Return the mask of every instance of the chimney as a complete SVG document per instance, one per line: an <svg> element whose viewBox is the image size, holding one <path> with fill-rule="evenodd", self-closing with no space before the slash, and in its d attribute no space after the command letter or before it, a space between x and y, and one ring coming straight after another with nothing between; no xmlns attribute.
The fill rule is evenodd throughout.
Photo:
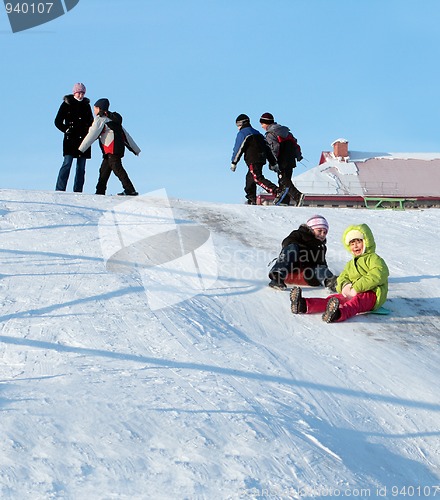
<svg viewBox="0 0 440 500"><path fill-rule="evenodd" d="M341 138L336 140L332 143L333 149L333 153L336 158L346 158L349 156L348 151L348 141L345 139Z"/></svg>

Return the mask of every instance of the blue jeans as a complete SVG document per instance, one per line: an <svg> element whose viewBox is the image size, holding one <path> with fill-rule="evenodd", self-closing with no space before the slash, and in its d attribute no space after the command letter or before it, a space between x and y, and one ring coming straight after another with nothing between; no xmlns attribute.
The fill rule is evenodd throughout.
<svg viewBox="0 0 440 500"><path fill-rule="evenodd" d="M71 155L65 155L63 163L60 169L59 174L57 179L56 188L57 191L66 191L67 184L70 172L74 157ZM74 181L73 192L82 192L85 179L85 172L86 158L82 157L76 158L76 173Z"/></svg>

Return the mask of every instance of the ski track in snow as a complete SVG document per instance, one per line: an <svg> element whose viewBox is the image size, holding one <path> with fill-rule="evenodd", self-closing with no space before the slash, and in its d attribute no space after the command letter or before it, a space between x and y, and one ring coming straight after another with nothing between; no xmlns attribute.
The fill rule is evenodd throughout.
<svg viewBox="0 0 440 500"><path fill-rule="evenodd" d="M318 210L330 220L329 265L339 273L349 256L342 251L339 239L347 223L365 221L373 228L379 252L391 269L389 307L391 316L360 316L338 326L323 324L318 316L291 316L288 294L267 288L267 263L277 255L282 238L317 210L210 204L173 200L175 221L200 223L209 228L214 240L219 272L217 283L192 298L158 311L149 307L143 283L135 268L122 274L107 272L102 257L98 232L99 219L124 201L114 197L2 190L0 198L2 323L0 338L0 413L2 434L0 460L0 498L216 498L321 498L328 491L368 489L373 499L378 487L430 487L431 496L439 496L440 445L438 379L440 326L439 265L433 258L438 239L432 230L437 224L439 210L404 212L333 209ZM324 296L325 290L307 290L303 293ZM395 245L400 238L409 244ZM421 242L414 232L425 235Z"/></svg>

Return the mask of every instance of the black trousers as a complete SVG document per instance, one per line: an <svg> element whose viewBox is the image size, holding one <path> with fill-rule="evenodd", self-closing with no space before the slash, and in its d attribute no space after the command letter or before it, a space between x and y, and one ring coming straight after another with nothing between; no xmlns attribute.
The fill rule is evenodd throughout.
<svg viewBox="0 0 440 500"><path fill-rule="evenodd" d="M280 173L278 174L279 184L280 188L284 189L289 188L289 194L285 197L284 202L286 204L290 202L290 196L294 197L302 194L294 185L292 181L293 169L292 165L289 167L280 165Z"/></svg>
<svg viewBox="0 0 440 500"><path fill-rule="evenodd" d="M276 194L278 187L273 183L269 180L264 177L262 172L263 164L256 163L248 165L248 171L246 177L246 182L245 186L246 198L251 201L256 201L256 196L257 184L271 194Z"/></svg>
<svg viewBox="0 0 440 500"><path fill-rule="evenodd" d="M98 182L96 186L96 194L105 195L109 178L112 171L117 176L126 192L131 193L135 191L135 189L127 173L122 164L121 158L112 154L105 154L100 169Z"/></svg>
<svg viewBox="0 0 440 500"><path fill-rule="evenodd" d="M334 276L327 266L322 264L316 264L313 262L305 262L299 245L292 243L282 249L275 263L269 273L269 279L278 281L287 279L288 274L302 273L305 280L310 286L317 286L324 285L324 281Z"/></svg>

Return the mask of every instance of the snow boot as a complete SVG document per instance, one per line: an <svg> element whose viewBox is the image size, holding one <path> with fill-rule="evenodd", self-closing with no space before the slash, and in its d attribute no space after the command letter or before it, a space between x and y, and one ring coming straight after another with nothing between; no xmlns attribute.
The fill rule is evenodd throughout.
<svg viewBox="0 0 440 500"><path fill-rule="evenodd" d="M284 199L285 199L289 192L289 188L284 189L280 188L278 190L274 199L273 202L274 205L280 205Z"/></svg>
<svg viewBox="0 0 440 500"><path fill-rule="evenodd" d="M118 196L138 196L138 192L134 191L130 192L127 192L126 190L122 191L124 192L118 193Z"/></svg>
<svg viewBox="0 0 440 500"><path fill-rule="evenodd" d="M273 279L269 282L268 286L275 289L281 290L285 290L287 287L283 280L281 279Z"/></svg>
<svg viewBox="0 0 440 500"><path fill-rule="evenodd" d="M337 297L333 297L328 300L327 304L326 309L322 316L323 321L327 322L328 323L337 322L341 316L341 311L340 313L339 307L340 303L338 298Z"/></svg>
<svg viewBox="0 0 440 500"><path fill-rule="evenodd" d="M295 205L294 206L300 207L302 204L304 198L304 194L299 191L298 191L292 196Z"/></svg>
<svg viewBox="0 0 440 500"><path fill-rule="evenodd" d="M307 311L307 305L305 300L302 296L302 291L300 287L293 287L290 293L291 309L292 314L305 314Z"/></svg>
<svg viewBox="0 0 440 500"><path fill-rule="evenodd" d="M337 283L337 280L338 276L333 276L329 278L325 278L323 283L325 287L333 293L336 293L337 291L336 287Z"/></svg>

